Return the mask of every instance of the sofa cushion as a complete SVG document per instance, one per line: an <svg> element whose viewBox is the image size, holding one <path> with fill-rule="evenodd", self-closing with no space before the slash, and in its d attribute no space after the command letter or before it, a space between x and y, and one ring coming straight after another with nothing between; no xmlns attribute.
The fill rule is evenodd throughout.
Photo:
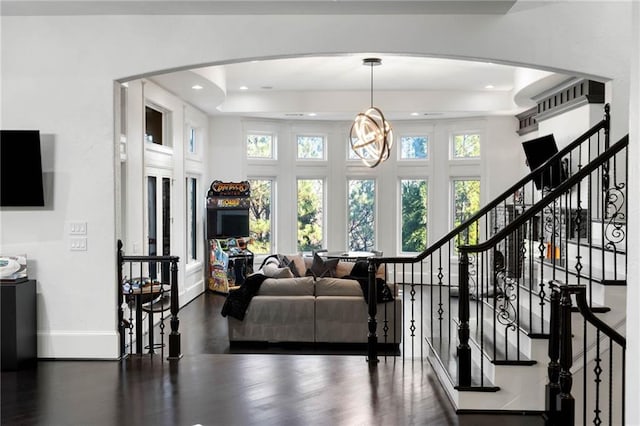
<svg viewBox="0 0 640 426"><path fill-rule="evenodd" d="M363 297L361 286L356 280L326 277L325 277L316 280L315 285L315 296L356 296Z"/></svg>
<svg viewBox="0 0 640 426"><path fill-rule="evenodd" d="M288 296L305 295L314 296L314 286L313 277L295 277L293 278L268 278L263 281L258 292L259 295L267 296Z"/></svg>

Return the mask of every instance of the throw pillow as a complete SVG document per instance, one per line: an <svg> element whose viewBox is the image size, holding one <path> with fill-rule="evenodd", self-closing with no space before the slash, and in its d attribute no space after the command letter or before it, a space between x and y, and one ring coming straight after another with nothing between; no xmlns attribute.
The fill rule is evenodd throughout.
<svg viewBox="0 0 640 426"><path fill-rule="evenodd" d="M282 260L282 263L284 266L289 268L294 277L299 277L301 276L299 271L294 261L290 259L286 256L284 256Z"/></svg>
<svg viewBox="0 0 640 426"><path fill-rule="evenodd" d="M336 273L336 269L339 259L324 259L315 252L313 259L313 263L306 273L307 276L314 276L315 278L328 277L335 277Z"/></svg>

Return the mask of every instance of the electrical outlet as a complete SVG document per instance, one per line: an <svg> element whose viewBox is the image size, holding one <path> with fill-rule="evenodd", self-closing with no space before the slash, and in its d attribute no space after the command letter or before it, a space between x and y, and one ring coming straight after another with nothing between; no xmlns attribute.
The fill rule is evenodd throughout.
<svg viewBox="0 0 640 426"><path fill-rule="evenodd" d="M85 237L72 237L69 239L70 243L70 250L73 251L87 251L87 238Z"/></svg>
<svg viewBox="0 0 640 426"><path fill-rule="evenodd" d="M86 235L87 233L87 222L69 222L69 235Z"/></svg>

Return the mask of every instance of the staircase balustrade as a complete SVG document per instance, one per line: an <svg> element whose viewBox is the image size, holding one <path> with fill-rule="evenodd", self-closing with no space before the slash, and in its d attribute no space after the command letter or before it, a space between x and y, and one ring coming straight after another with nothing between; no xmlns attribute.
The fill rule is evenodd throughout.
<svg viewBox="0 0 640 426"><path fill-rule="evenodd" d="M181 358L181 340L179 329L178 267L179 257L175 256L127 256L122 253L122 241L118 241L117 264L118 277L117 290L117 310L120 352L121 359L133 354L154 356L160 348L160 357L164 359L166 310L170 312L169 318L170 332L168 342L169 348L167 360L176 360ZM155 332L156 324L159 330L160 342L155 343ZM148 344L143 347L143 340L146 333Z"/></svg>
<svg viewBox="0 0 640 426"><path fill-rule="evenodd" d="M543 360L534 346L535 339L547 339L555 332L549 324L552 319L561 315L552 302L556 297L548 281L561 280L585 287L585 303L595 312L606 312L608 300L593 286L617 286L626 284L626 216L627 136L612 146L609 141L609 105L601 121L420 254L402 257L377 257L369 259L371 270L384 266L387 281L399 286L403 309L403 331L401 351L404 360L429 360L440 378L459 391L498 391L491 374L501 365L532 365ZM548 386L549 406L555 407L556 397L569 389L566 373L568 348L549 347L549 376L555 378ZM387 312L369 310L369 363L378 362L377 346L388 338ZM565 172L561 180L549 178L552 170L558 171L558 163ZM375 290L375 280L370 279L370 293ZM378 320L383 326L378 331Z"/></svg>

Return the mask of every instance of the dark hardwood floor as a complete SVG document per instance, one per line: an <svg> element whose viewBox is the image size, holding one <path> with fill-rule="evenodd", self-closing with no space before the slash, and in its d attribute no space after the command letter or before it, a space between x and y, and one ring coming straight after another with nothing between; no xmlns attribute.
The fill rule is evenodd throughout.
<svg viewBox="0 0 640 426"><path fill-rule="evenodd" d="M538 418L524 417L473 415L457 416L428 365L406 362L397 357L383 357L376 368L369 368L358 348L268 347L230 348L226 335L226 320L219 314L223 297L206 292L180 311L183 359L171 363L158 356L130 357L124 361L80 361L40 360L36 368L1 374L1 425L313 425L480 425L541 424Z"/></svg>

